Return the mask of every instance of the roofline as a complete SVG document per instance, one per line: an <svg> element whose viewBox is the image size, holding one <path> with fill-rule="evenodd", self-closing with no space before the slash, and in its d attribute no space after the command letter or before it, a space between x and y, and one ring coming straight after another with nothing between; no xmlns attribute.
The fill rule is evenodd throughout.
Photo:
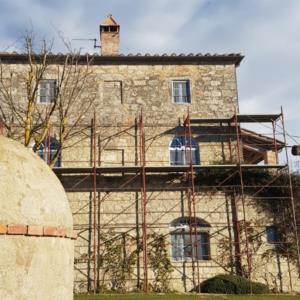
<svg viewBox="0 0 300 300"><path fill-rule="evenodd" d="M274 144L275 140L276 140L277 148L281 150L282 149L285 147L285 143L283 141L276 139L272 138L262 134L258 133L257 133L254 131L243 128L241 128L241 134L244 136L248 136L253 137L257 139L266 140L270 142L272 144Z"/></svg>
<svg viewBox="0 0 300 300"><path fill-rule="evenodd" d="M153 64L160 65L223 65L233 64L238 67L244 57L240 54L187 54L189 55L181 54L177 55L173 54L169 55L165 54L161 55L151 55L147 54L143 55L139 54L133 54L113 56L101 56L97 54L88 54L84 55L80 55L77 63L82 64L86 64L87 58L93 61L93 65L118 65L122 64L135 65L149 65ZM10 53L0 53L0 61L5 64L28 64L28 54ZM62 64L65 62L66 54L48 54L48 64ZM41 61L41 56L36 53L33 57L36 62Z"/></svg>

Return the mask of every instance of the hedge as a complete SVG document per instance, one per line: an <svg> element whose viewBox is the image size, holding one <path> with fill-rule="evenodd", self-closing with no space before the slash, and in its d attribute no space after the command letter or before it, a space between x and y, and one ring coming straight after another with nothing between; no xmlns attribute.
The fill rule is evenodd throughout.
<svg viewBox="0 0 300 300"><path fill-rule="evenodd" d="M265 294L269 292L269 289L267 285L261 283L250 281L243 277L235 275L226 274L222 275L218 275L209 279L208 279L201 283L200 287L202 293L207 293L230 294L250 294L251 292L254 294Z"/></svg>

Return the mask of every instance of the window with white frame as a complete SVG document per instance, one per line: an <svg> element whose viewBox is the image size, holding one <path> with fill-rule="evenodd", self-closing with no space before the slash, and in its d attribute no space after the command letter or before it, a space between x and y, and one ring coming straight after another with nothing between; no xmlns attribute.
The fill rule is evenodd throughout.
<svg viewBox="0 0 300 300"><path fill-rule="evenodd" d="M43 159L47 164L49 164L55 159L54 167L61 167L61 149L59 141L54 137L49 137L44 139L42 143L37 148L37 144L33 144L33 151L37 153L39 157Z"/></svg>
<svg viewBox="0 0 300 300"><path fill-rule="evenodd" d="M191 161L193 165L198 165L200 162L199 153L199 149L198 144L193 138L189 139L189 137L179 136L175 136L172 140L170 144L169 151L170 149L170 164L173 165L189 165Z"/></svg>
<svg viewBox="0 0 300 300"><path fill-rule="evenodd" d="M38 98L37 96L38 103L49 104L53 102L54 102L56 95L57 91L56 84L56 80L50 79L44 79L39 82L38 91Z"/></svg>
<svg viewBox="0 0 300 300"><path fill-rule="evenodd" d="M171 233L172 258L175 260L187 260L193 258L199 260L210 260L210 239L209 232L210 224L202 219L198 218L194 219L194 218L185 217L181 217L173 221L170 226ZM191 222L193 223L192 234L190 229Z"/></svg>
<svg viewBox="0 0 300 300"><path fill-rule="evenodd" d="M191 103L190 87L190 83L189 80L175 80L173 81L172 82L172 94L173 102L176 103Z"/></svg>

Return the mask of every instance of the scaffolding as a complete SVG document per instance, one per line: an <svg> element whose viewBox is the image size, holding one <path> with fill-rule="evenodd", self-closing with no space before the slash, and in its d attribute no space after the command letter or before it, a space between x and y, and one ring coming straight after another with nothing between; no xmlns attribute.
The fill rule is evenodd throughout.
<svg viewBox="0 0 300 300"><path fill-rule="evenodd" d="M209 277L203 270L211 268L222 269L247 277L251 280L255 271L253 263L260 254L252 249L253 230L263 231L268 224L252 224L248 214L249 207L255 202L265 203L272 202L282 203L285 209L277 213L282 214L285 229L289 230L288 222L291 222L292 236L287 232L288 239L275 241L275 250L286 251L284 262L288 271L289 289L293 291L293 273L300 273L299 234L297 224L297 216L290 172L286 133L283 112L279 114L251 115L234 114L231 118L195 118L190 111L177 123L152 123L147 120L147 115L142 110L134 122L127 124L102 124L98 122L95 115L90 124L83 128L77 142L69 150L79 149L86 154L64 161L64 167L54 167L53 169L67 192L80 195L70 201L73 208L74 228L78 233L78 240L75 249L76 255L75 268L82 276L75 284L86 286L87 291L100 291L103 269L100 262L100 253L103 246L101 234L110 230L116 230L119 234L130 233L135 238L137 258L136 269L132 281L145 292L149 292L149 284L152 280L148 257L149 246L151 246L150 233L162 229L165 236L170 235L170 218L166 221L167 215L187 216L189 221L189 245L191 249L190 260L173 264L177 274L172 280L182 280L187 291L191 289L185 285L192 286L194 291L201 292L201 282ZM203 220L209 219L212 229L209 235L214 242L208 242L216 249L221 242L215 237L220 237L228 243L230 266L225 268L218 259L218 254L209 253L211 264L202 262L199 258L198 228L197 219L200 215ZM186 165L170 165L169 161L147 159L147 153L160 151L161 144L156 142L163 136L173 136L182 135L187 146L184 151ZM218 145L222 147L221 160L214 162L201 160L201 164L194 164L192 157L192 139L197 136L208 147L216 147L211 141L218 140ZM245 158L244 144L250 149L258 147L271 149L275 156L273 163L259 164L250 160L258 157ZM272 132L269 138L264 139L258 135L254 138L241 127L243 123L269 124ZM216 208L206 207L208 197L214 198L217 192L221 192L224 198ZM112 156L118 156L120 160L112 162L103 158L105 152L114 151ZM113 148L110 145L113 140L123 141L130 137L131 144L119 144ZM249 174L258 174L268 178L262 182L260 178L248 181ZM120 198L110 199L113 194L129 195L128 201L124 201ZM279 152L283 148L285 153L285 163L279 164ZM285 190L284 194L278 196L264 192L274 190ZM283 274L279 267L278 274L281 291ZM227 214L226 222L216 217L222 213ZM49 128L46 140L49 148L51 132ZM289 249L292 243L295 250L293 258ZM124 154L124 148L126 153L131 153L129 161ZM46 151L50 162L51 148ZM179 202L174 193L180 194Z"/></svg>

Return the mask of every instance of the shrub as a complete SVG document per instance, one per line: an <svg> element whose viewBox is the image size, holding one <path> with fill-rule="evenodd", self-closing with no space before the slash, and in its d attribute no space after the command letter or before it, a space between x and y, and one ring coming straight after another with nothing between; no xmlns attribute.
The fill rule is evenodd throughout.
<svg viewBox="0 0 300 300"><path fill-rule="evenodd" d="M264 294L269 292L268 286L264 284L256 282L252 282L245 278L240 276L227 274L222 275L218 275L209 279L205 280L201 285L201 292L206 293L232 294L250 294L252 289L252 294Z"/></svg>

